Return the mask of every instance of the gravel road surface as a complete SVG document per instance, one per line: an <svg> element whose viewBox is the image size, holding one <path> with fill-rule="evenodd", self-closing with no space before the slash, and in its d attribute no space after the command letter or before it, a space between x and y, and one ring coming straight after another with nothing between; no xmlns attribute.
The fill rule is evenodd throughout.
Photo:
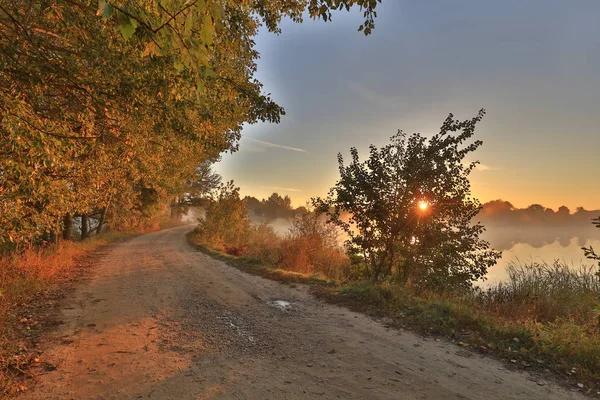
<svg viewBox="0 0 600 400"><path fill-rule="evenodd" d="M185 226L144 235L109 248L95 266L91 280L81 283L60 311L63 323L46 341L42 361L56 366L56 370L41 374L38 384L23 398L36 399L398 399L578 399L583 397L533 375L506 370L500 362L460 348L456 345L388 328L366 316L319 301L302 285L294 287L243 273L194 249L186 243L185 233L192 227Z"/></svg>

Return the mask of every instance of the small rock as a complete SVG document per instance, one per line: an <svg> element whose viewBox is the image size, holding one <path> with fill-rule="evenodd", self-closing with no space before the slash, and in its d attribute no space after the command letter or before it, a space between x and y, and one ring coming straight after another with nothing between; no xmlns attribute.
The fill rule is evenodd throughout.
<svg viewBox="0 0 600 400"><path fill-rule="evenodd" d="M584 384L580 383L578 383L577 386L582 389L584 388Z"/></svg>
<svg viewBox="0 0 600 400"><path fill-rule="evenodd" d="M516 337L512 337L514 338L512 340L517 343L520 343L520 339Z"/></svg>

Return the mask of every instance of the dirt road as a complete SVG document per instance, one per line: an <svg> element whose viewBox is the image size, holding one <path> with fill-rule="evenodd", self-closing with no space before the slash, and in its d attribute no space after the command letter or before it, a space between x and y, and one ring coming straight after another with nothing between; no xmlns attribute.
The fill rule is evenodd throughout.
<svg viewBox="0 0 600 400"><path fill-rule="evenodd" d="M527 374L508 371L498 362L461 349L455 345L389 329L365 316L317 300L302 286L294 288L243 273L190 247L183 236L191 227L179 227L142 236L111 248L96 266L92 280L80 286L62 311L64 323L49 342L42 359L58 368L41 376L39 384L25 397L32 399L295 399L543 399L577 399L579 395Z"/></svg>

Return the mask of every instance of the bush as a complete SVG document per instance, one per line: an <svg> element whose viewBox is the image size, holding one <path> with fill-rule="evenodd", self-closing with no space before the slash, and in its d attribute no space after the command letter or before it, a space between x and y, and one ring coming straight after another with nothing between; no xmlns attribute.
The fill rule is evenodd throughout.
<svg viewBox="0 0 600 400"><path fill-rule="evenodd" d="M439 133L428 138L418 133L408 135L401 131L391 138L391 143L380 148L371 145L368 159L361 161L357 148L351 148L351 161L345 165L342 155L338 155L340 178L325 199L313 198L313 205L327 214L332 222L345 231L349 238L346 243L353 260L357 260L374 282L382 282L391 278L403 285L409 284L424 290L454 288L470 289L473 283L485 275L489 267L494 265L501 254L489 248L489 243L479 237L485 228L472 220L481 210L480 202L472 197L469 176L478 163L465 161L483 142L473 139L476 124L482 119L485 112L481 110L474 118L459 122L450 114L441 127Z"/></svg>
<svg viewBox="0 0 600 400"><path fill-rule="evenodd" d="M296 216L292 221L289 234L281 241L281 252L282 258L279 265L288 270L305 273L319 273L331 278L342 279L349 277L350 266L349 259L340 245L338 228L328 223L324 217L315 212L307 211Z"/></svg>
<svg viewBox="0 0 600 400"><path fill-rule="evenodd" d="M195 230L193 241L223 251L231 255L248 257L277 268L304 274L316 274L340 280L349 278L351 272L349 259L339 241L338 228L327 223L325 218L314 212L306 211L299 214L292 220L289 233L281 239L268 223L252 224L247 217L244 201L239 199L237 188L230 186L219 195L219 199L212 202L207 209L205 218Z"/></svg>
<svg viewBox="0 0 600 400"><path fill-rule="evenodd" d="M211 200L207 206L205 218L201 222L195 231L200 242L221 250L225 250L230 254L237 255L241 255L245 253L244 244L246 240L250 226L245 201L239 198L239 188L235 187L232 180L226 184L221 185L216 199Z"/></svg>
<svg viewBox="0 0 600 400"><path fill-rule="evenodd" d="M280 263L281 257L281 240L274 231L272 227L266 223L255 225L251 225L247 231L246 246L246 255L252 258L257 259L269 265L276 265Z"/></svg>

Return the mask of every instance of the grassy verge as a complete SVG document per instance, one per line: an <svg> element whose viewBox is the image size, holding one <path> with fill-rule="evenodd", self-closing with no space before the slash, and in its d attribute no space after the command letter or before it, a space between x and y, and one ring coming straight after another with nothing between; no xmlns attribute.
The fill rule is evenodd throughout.
<svg viewBox="0 0 600 400"><path fill-rule="evenodd" d="M246 256L238 256L229 254L224 251L211 247L197 241L193 232L190 232L186 235L189 242L199 250L212 257L223 261L243 271L251 274L286 283L292 283L315 284L323 286L330 286L335 284L334 281L328 279L319 274L308 274L290 271L269 266L258 259Z"/></svg>
<svg viewBox="0 0 600 400"><path fill-rule="evenodd" d="M30 375L29 369L36 362L37 352L31 347L47 322L42 316L41 310L51 308L54 302L60 300L60 295L56 293L59 286L71 280L83 269L89 267L85 262L88 257L103 246L128 239L137 234L108 232L90 238L82 242L63 242L59 245L39 248L31 247L21 252L0 257L0 398L8 398L27 390L24 379Z"/></svg>
<svg viewBox="0 0 600 400"><path fill-rule="evenodd" d="M318 288L318 292L333 302L347 305L356 310L390 318L393 326L411 329L424 334L448 338L460 346L500 357L514 367L556 373L564 382L576 388L595 393L599 390L598 383L600 376L600 338L597 328L583 325L570 318L556 319L551 322L544 322L534 319L523 319L504 316L484 305L478 295L458 295L434 293L413 294L398 287L386 285L374 285L368 282L355 282L326 289Z"/></svg>
<svg viewBox="0 0 600 400"><path fill-rule="evenodd" d="M280 281L311 284L314 293L332 303L339 304L376 317L384 317L389 324L399 328L407 328L423 334L447 338L462 347L497 356L513 367L555 373L563 383L574 389L593 394L600 392L600 332L598 328L598 301L600 282L591 270L574 272L559 264L513 267L510 282L492 287L488 290L458 295L454 293L419 293L391 284L375 284L363 281L344 282L275 268L248 257L230 255L200 243L198 237L191 232L187 235L189 242L200 250L246 272Z"/></svg>

